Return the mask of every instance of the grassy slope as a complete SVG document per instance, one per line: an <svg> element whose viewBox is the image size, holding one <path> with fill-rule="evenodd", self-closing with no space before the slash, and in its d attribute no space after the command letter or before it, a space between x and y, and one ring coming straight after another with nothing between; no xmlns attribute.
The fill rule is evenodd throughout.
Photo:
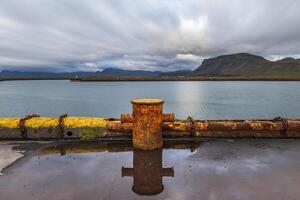
<svg viewBox="0 0 300 200"><path fill-rule="evenodd" d="M270 78L274 77L279 78L300 78L300 60L291 60L273 61L269 61L261 57L257 57L252 55L246 54L238 54L234 55L222 56L216 58L208 59L203 62L201 66L194 71L195 74L201 76L211 76L220 77L224 76L229 77L235 77L235 76L248 78L253 77L263 77Z"/></svg>

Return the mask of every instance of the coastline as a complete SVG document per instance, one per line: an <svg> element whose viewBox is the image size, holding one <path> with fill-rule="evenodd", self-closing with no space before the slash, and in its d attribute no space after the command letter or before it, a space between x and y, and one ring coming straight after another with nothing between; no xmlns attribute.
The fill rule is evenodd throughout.
<svg viewBox="0 0 300 200"><path fill-rule="evenodd" d="M69 80L72 82L120 82L125 81L129 82L140 81L300 81L300 76L299 78L283 77L210 77L196 76L182 77L184 76L176 77L134 77L132 76L128 77L124 76L121 76L117 77L78 77L74 78L66 77L24 77L0 78L0 81L24 81L29 80L27 81L36 80Z"/></svg>
<svg viewBox="0 0 300 200"><path fill-rule="evenodd" d="M61 77L63 78L59 77L25 77L27 78L22 77L18 78L20 77L5 78L1 77L0 80L1 81L25 81L29 80L27 81L36 80L70 80L70 78L66 77Z"/></svg>
<svg viewBox="0 0 300 200"><path fill-rule="evenodd" d="M265 77L198 77L194 76L196 77L90 77L84 78L86 77L78 78L71 78L70 81L75 82L112 82L131 81L300 81L300 78L291 78L269 77L271 78Z"/></svg>

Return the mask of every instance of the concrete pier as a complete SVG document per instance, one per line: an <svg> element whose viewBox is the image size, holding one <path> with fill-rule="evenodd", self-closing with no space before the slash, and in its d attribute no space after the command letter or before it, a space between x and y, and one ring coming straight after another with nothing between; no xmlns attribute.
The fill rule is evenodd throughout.
<svg viewBox="0 0 300 200"><path fill-rule="evenodd" d="M135 147L142 149L153 149L162 147L163 138L232 138L300 138L300 119L287 119L279 117L272 119L219 120L196 120L189 117L185 120L175 119L175 114L163 114L163 101L159 99L137 99L132 101L133 110L132 114L122 114L120 119L90 117L71 117L64 115L55 118L41 117L37 115L31 115L20 118L0 118L0 140L50 140L73 139L94 140L98 138L132 139Z"/></svg>

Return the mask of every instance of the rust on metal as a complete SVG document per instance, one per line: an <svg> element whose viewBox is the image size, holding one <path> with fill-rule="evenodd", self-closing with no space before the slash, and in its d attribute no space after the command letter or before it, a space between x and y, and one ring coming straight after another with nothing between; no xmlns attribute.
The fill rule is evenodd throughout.
<svg viewBox="0 0 300 200"><path fill-rule="evenodd" d="M288 130L291 130L300 131L300 120L289 120L287 121L288 125Z"/></svg>
<svg viewBox="0 0 300 200"><path fill-rule="evenodd" d="M175 120L175 114L173 113L169 113L171 114L163 114L163 122L174 122Z"/></svg>
<svg viewBox="0 0 300 200"><path fill-rule="evenodd" d="M64 115L59 116L58 121L58 127L57 125L58 133L58 138L63 139L64 135L64 120L68 115L66 114L62 114Z"/></svg>
<svg viewBox="0 0 300 200"><path fill-rule="evenodd" d="M300 138L300 120L296 119L286 119L282 120L277 118L269 120L256 119L250 120L194 120L190 118L186 120L177 121L171 122L163 122L162 125L163 135L167 137L188 137L192 136L199 137L225 137L232 138L230 137L238 138L250 137L260 138L258 137L267 138ZM116 128L114 131L118 131Z"/></svg>
<svg viewBox="0 0 300 200"><path fill-rule="evenodd" d="M133 144L135 148L144 149L150 149L161 148L163 144L162 130L163 122L166 121L175 121L175 114L163 114L163 104L164 102L160 99L134 99L130 102L132 103L133 114L125 114L121 115L121 123L133 123L132 129L133 133Z"/></svg>
<svg viewBox="0 0 300 200"><path fill-rule="evenodd" d="M239 120L209 120L205 121L196 121L196 131L209 131L216 130L221 131L242 130L260 131L267 130L272 131L272 130L276 131L279 130L279 131L283 129L283 126L281 122L273 121L252 120L243 120L245 121Z"/></svg>
<svg viewBox="0 0 300 200"><path fill-rule="evenodd" d="M163 123L163 130L166 131L171 131L178 132L189 131L190 129L190 124L185 122L177 121L173 122L167 122Z"/></svg>
<svg viewBox="0 0 300 200"><path fill-rule="evenodd" d="M158 99L156 100L154 99L150 101L147 99L144 100L138 99L132 100L133 112L133 143L134 147L142 149L150 149L161 148L163 144L162 133L162 123L163 101Z"/></svg>
<svg viewBox="0 0 300 200"><path fill-rule="evenodd" d="M281 129L281 133L284 137L287 133L288 127L288 119L280 117L277 117L272 120L274 121L280 121L282 123L283 129L282 131Z"/></svg>
<svg viewBox="0 0 300 200"><path fill-rule="evenodd" d="M27 131L25 125L26 120L37 117L41 117L40 116L36 114L32 114L30 115L26 115L23 119L22 117L19 121L19 127L21 134L24 139L27 138Z"/></svg>
<svg viewBox="0 0 300 200"><path fill-rule="evenodd" d="M107 125L107 129L112 131L123 132L127 132L125 133L132 132L132 130L133 124L131 123L122 123L119 121L109 121Z"/></svg>
<svg viewBox="0 0 300 200"><path fill-rule="evenodd" d="M189 116L187 119L188 127L189 127L189 131L191 134L192 136L195 132L196 128L195 126L196 126L195 122L193 118Z"/></svg>
<svg viewBox="0 0 300 200"><path fill-rule="evenodd" d="M133 123L133 118L132 114L121 114L121 123Z"/></svg>

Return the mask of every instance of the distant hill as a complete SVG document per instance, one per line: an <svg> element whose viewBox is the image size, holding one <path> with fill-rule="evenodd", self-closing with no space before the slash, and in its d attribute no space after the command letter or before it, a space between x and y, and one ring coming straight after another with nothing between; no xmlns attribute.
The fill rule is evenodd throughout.
<svg viewBox="0 0 300 200"><path fill-rule="evenodd" d="M115 68L107 68L100 72L99 71L95 72L72 72L68 73L64 72L65 73L43 72L35 72L13 71L5 70L1 72L0 73L0 79L15 78L66 78L64 79L72 78L77 77L75 76L82 77L117 77L122 76L131 77L149 77L170 76L176 76L185 75L191 73L191 71L187 70L181 70L170 72L153 71L135 70L126 70Z"/></svg>
<svg viewBox="0 0 300 200"><path fill-rule="evenodd" d="M226 76L233 77L262 77L269 78L273 77L282 78L300 78L300 59L289 58L285 58L281 60L275 61L270 61L260 56L253 55L246 53L237 53L239 54L224 55L209 59L205 59L199 67L193 71L193 75L199 76L222 77Z"/></svg>
<svg viewBox="0 0 300 200"><path fill-rule="evenodd" d="M287 79L291 80L295 79L300 80L300 59L296 59L288 57L277 61L270 61L260 56L253 55L246 53L236 53L238 54L224 55L208 59L204 59L201 65L193 71L187 70L179 70L171 72L136 70L127 70L116 68L107 68L100 72L77 72L65 73L43 72L34 72L8 71L8 70L0 72L0 80L3 79L68 79L76 77L85 78L90 78L95 80L99 77L104 77L105 80L113 79L118 81L118 77L127 77L126 80L131 78L129 77L137 77L139 81L143 77L148 78L154 77L153 80L157 80L157 77L170 77L170 80L181 79L186 79L198 77L201 79L215 80L214 77L218 80L224 78L227 80L232 79L238 80L241 79L246 80L283 79Z"/></svg>

